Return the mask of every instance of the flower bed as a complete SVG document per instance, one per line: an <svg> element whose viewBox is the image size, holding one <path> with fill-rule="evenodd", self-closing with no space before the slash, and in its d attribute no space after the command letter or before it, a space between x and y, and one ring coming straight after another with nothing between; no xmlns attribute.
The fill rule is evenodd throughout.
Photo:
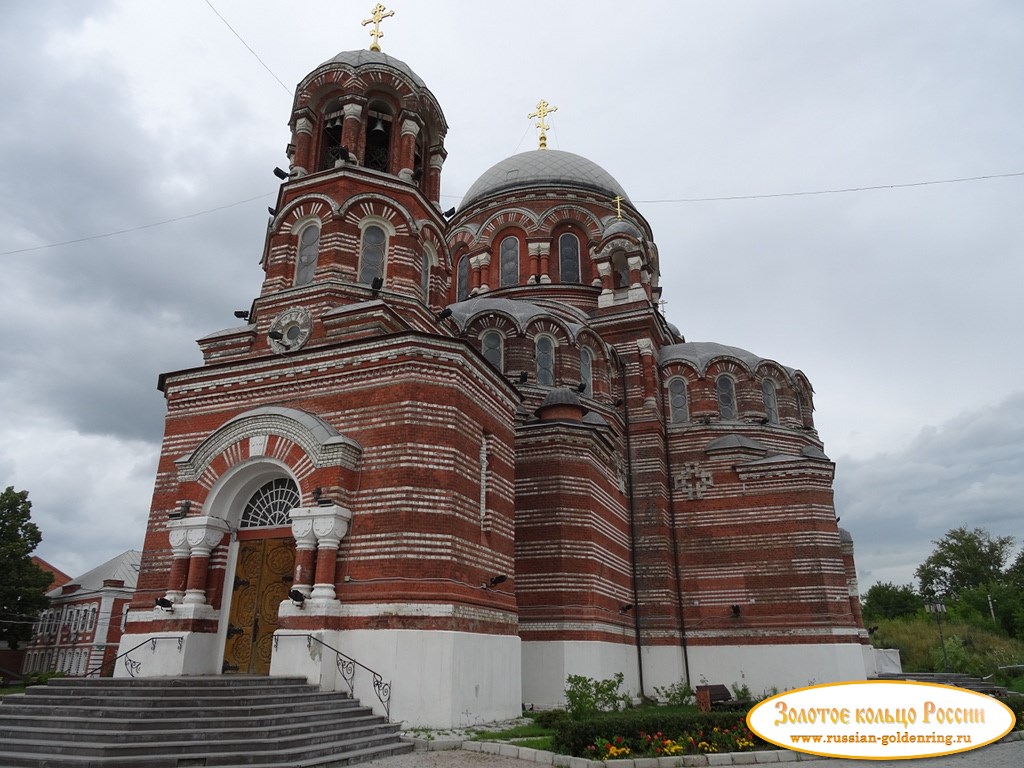
<svg viewBox="0 0 1024 768"><path fill-rule="evenodd" d="M582 720L561 722L556 725L553 746L559 752L595 759L613 759L747 751L774 747L759 739L746 728L745 712L680 713L661 713L656 709L642 709L618 713L606 713Z"/></svg>

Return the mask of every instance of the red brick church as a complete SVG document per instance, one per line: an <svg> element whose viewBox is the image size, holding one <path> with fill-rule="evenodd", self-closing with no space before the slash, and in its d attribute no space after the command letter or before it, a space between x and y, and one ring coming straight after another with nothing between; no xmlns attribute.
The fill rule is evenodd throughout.
<svg viewBox="0 0 1024 768"><path fill-rule="evenodd" d="M481 174L456 209L442 213L440 194L447 125L441 106L416 71L375 47L341 53L317 67L296 86L288 164L271 217L261 264L266 277L242 324L199 339L204 364L159 378L167 403L166 428L135 600L122 641L118 675L298 674L333 690L356 680L356 694L374 704L372 668L397 720L436 727L514 716L523 704L558 705L569 673L605 679L620 671L634 696L683 680L785 687L863 678L870 656L860 615L851 539L837 524L832 491L834 468L813 425L813 387L800 370L733 346L687 340L660 312L659 254L650 226L619 183L594 160L544 147L545 102L538 106L542 148L505 158Z"/></svg>

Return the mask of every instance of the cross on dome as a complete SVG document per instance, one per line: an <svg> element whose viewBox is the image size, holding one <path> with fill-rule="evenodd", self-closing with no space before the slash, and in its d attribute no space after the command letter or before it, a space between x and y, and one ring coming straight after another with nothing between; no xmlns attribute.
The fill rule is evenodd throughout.
<svg viewBox="0 0 1024 768"><path fill-rule="evenodd" d="M551 107L546 100L542 99L537 104L536 111L528 115L528 119L538 118L536 125L540 132L539 137L539 149L543 150L547 148L546 131L550 126L545 123L545 117L549 114L557 111L557 106Z"/></svg>
<svg viewBox="0 0 1024 768"><path fill-rule="evenodd" d="M362 26L366 26L372 23L374 28L370 31L370 35L373 41L368 50L379 52L381 51L379 41L384 35L379 26L381 21L385 18L391 17L395 15L394 10L387 10L383 4L377 3L371 11L371 18L361 21Z"/></svg>

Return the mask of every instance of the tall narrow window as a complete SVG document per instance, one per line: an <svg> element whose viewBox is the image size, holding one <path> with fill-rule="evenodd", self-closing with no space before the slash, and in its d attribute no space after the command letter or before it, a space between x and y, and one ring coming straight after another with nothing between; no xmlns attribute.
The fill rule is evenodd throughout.
<svg viewBox="0 0 1024 768"><path fill-rule="evenodd" d="M342 148L342 130L344 119L344 114L338 102L334 102L328 109L324 116L321 143L320 159L318 170L329 170L334 168L343 155Z"/></svg>
<svg viewBox="0 0 1024 768"><path fill-rule="evenodd" d="M779 417L775 385L773 381L765 378L762 382L762 393L766 416L768 423L775 424L779 424Z"/></svg>
<svg viewBox="0 0 1024 768"><path fill-rule="evenodd" d="M580 363L582 394L588 397L593 397L593 353L588 347L582 347L580 354Z"/></svg>
<svg viewBox="0 0 1024 768"><path fill-rule="evenodd" d="M429 302L430 270L431 270L431 255L425 248L422 255L421 268L421 290L425 304Z"/></svg>
<svg viewBox="0 0 1024 768"><path fill-rule="evenodd" d="M374 110L370 110L368 117L364 166L371 169L384 172L390 172L390 151L392 122L390 115Z"/></svg>
<svg viewBox="0 0 1024 768"><path fill-rule="evenodd" d="M500 270L500 287L506 287L518 285L519 279L519 239L510 235L502 240L499 248Z"/></svg>
<svg viewBox="0 0 1024 768"><path fill-rule="evenodd" d="M613 282L615 289L628 288L630 284L628 261L624 253L618 252L612 256Z"/></svg>
<svg viewBox="0 0 1024 768"><path fill-rule="evenodd" d="M370 225L363 230L359 277L359 282L365 284L371 284L375 278L382 278L383 274L387 240L386 234L382 228L376 225Z"/></svg>
<svg viewBox="0 0 1024 768"><path fill-rule="evenodd" d="M546 336L540 336L536 338L535 346L536 368L536 379L538 384L544 386L554 386L554 345L552 339Z"/></svg>
<svg viewBox="0 0 1024 768"><path fill-rule="evenodd" d="M320 227L314 223L302 229L299 235L298 254L296 269L295 285L300 286L310 283L313 279L317 265L320 239Z"/></svg>
<svg viewBox="0 0 1024 768"><path fill-rule="evenodd" d="M718 401L720 418L723 420L735 420L737 417L737 408L734 383L732 379L725 375L718 377L716 383L717 397Z"/></svg>
<svg viewBox="0 0 1024 768"><path fill-rule="evenodd" d="M689 421L688 403L686 382L683 378L676 377L671 380L669 384L669 394L670 416L671 423L684 423Z"/></svg>
<svg viewBox="0 0 1024 768"><path fill-rule="evenodd" d="M503 371L503 335L498 331L491 330L484 333L481 339L482 345L482 352L485 358L499 371Z"/></svg>
<svg viewBox="0 0 1024 768"><path fill-rule="evenodd" d="M457 268L457 291L456 300L459 302L464 301L468 298L469 284L469 257L464 255L460 258Z"/></svg>
<svg viewBox="0 0 1024 768"><path fill-rule="evenodd" d="M561 235L558 242L560 279L561 283L580 283L580 250L579 241L575 235L567 233Z"/></svg>

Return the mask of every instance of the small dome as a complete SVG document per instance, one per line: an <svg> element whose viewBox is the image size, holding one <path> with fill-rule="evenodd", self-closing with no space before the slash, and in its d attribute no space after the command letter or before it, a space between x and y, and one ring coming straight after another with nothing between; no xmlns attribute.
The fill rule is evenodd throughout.
<svg viewBox="0 0 1024 768"><path fill-rule="evenodd" d="M557 150L535 150L515 155L499 162L479 177L466 194L461 205L463 209L486 197L511 190L553 186L567 186L598 193L610 199L619 196L629 201L626 193L620 184L606 171L595 163L579 155Z"/></svg>
<svg viewBox="0 0 1024 768"><path fill-rule="evenodd" d="M541 408L558 405L564 405L581 406L579 398L577 394L574 390L567 388L557 388L551 390L547 395L542 403Z"/></svg>
<svg viewBox="0 0 1024 768"><path fill-rule="evenodd" d="M749 371L753 371L765 359L746 350L713 342L686 342L663 347L659 356L659 362L663 365L673 361L682 361L692 363L702 375L713 360L721 357L730 358L742 362ZM795 371L787 366L780 366L791 374Z"/></svg>
<svg viewBox="0 0 1024 768"><path fill-rule="evenodd" d="M616 219L613 223L606 228L603 233L603 239L608 239L614 235L621 234L631 237L639 241L643 241L643 235L637 227L629 221L625 219Z"/></svg>
<svg viewBox="0 0 1024 768"><path fill-rule="evenodd" d="M352 51L346 51L339 53L331 59L322 63L317 69L336 64L340 64L351 68L355 70L363 68L369 69L378 68L388 68L396 70L404 75L419 88L426 88L425 82L404 62L381 52L363 49Z"/></svg>

